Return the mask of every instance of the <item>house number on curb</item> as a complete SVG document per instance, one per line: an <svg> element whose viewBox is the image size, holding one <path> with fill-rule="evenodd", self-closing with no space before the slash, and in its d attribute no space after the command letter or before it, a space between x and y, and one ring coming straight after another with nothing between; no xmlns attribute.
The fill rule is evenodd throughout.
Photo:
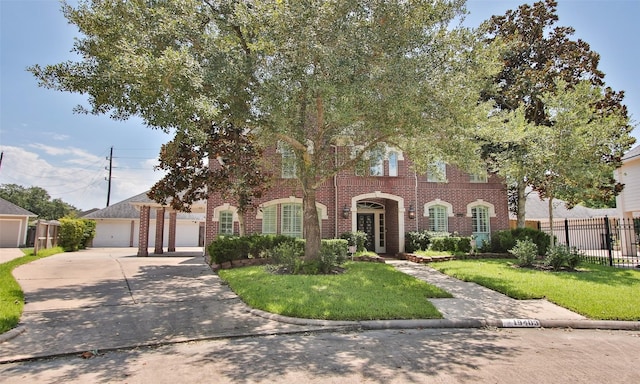
<svg viewBox="0 0 640 384"><path fill-rule="evenodd" d="M532 328L537 328L541 327L539 320L533 319L501 319L503 327L511 327Z"/></svg>

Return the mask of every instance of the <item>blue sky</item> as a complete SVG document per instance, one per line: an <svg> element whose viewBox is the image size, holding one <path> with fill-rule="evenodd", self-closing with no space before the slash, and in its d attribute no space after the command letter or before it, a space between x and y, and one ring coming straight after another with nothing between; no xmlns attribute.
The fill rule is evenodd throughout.
<svg viewBox="0 0 640 384"><path fill-rule="evenodd" d="M25 186L38 186L47 190L53 198L59 198L83 210L105 207L107 197L107 172L109 149L114 148L112 188L110 202L111 204L148 190L162 175L153 169L160 146L172 137L146 127L140 120L112 121L108 117L74 114L72 110L77 104L86 104L86 99L81 95L65 93L39 88L35 79L25 68L34 64L52 64L75 58L70 51L78 31L63 18L58 0L0 0L0 149L4 154L0 171L0 184L14 183ZM575 27L576 31L574 38L582 38L601 56L600 69L606 74L605 82L615 90L625 90L625 102L634 120L640 120L640 31L640 0L558 0L559 25ZM493 15L502 15L507 10L532 1L506 0L470 0L467 5L470 12L465 24L474 27ZM634 135L640 141L640 128L635 128Z"/></svg>

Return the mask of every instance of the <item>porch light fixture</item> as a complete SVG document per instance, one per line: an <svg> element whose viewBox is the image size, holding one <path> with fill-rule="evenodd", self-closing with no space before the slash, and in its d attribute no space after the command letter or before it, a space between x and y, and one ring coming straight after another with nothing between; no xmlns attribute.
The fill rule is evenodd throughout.
<svg viewBox="0 0 640 384"><path fill-rule="evenodd" d="M350 212L350 208L345 204L342 210L342 217L345 219L349 218Z"/></svg>
<svg viewBox="0 0 640 384"><path fill-rule="evenodd" d="M408 213L408 217L411 219L415 219L416 213L414 206L412 204L409 206Z"/></svg>

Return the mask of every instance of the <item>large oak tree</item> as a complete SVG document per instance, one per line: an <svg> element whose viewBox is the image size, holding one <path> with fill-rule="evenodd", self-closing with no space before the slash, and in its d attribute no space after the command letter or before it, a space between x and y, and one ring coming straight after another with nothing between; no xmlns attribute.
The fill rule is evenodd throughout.
<svg viewBox="0 0 640 384"><path fill-rule="evenodd" d="M98 0L81 2L77 9L65 4L62 12L84 35L73 45L81 60L30 69L45 87L89 95L90 113L108 113L117 120L139 115L150 127L176 131L185 138L197 138L203 144L212 127L226 121L249 132L258 144L286 146L295 156L298 184L303 196L304 232L307 258L319 255L320 232L315 203L317 187L343 169L353 167L366 153L388 144L408 152L419 168L436 159L470 166L476 154L471 132L488 114L488 107L478 103L480 90L494 67L487 50L469 30L449 25L464 11L462 0L423 0L409 1L367 0L358 2L309 0L283 1L179 0ZM337 147L352 146L359 148L356 156L335 162Z"/></svg>
<svg viewBox="0 0 640 384"><path fill-rule="evenodd" d="M533 187L544 192L544 183L536 182L547 170L535 168L538 158L554 155L562 162L561 153L550 152L562 135L549 136L545 134L547 128L563 129L550 113L551 109L544 103L554 95L559 96L585 80L595 87L604 87L604 73L598 69L599 55L590 49L589 43L579 39L573 41L574 28L557 26L556 0L543 0L530 5L526 4L501 16L494 16L482 26L488 42L503 44L502 56L503 68L494 78L495 87L484 92L483 99L495 101L497 110L512 114L497 125L491 126L482 133L485 141L485 156L493 169L506 178L511 187L510 205L517 214L519 228L525 225L525 214L526 188ZM633 128L628 119L626 108L622 103L624 94L605 87L600 97L591 99L591 110L602 118L617 116L619 124L616 129L599 129L597 124L582 120L607 151L598 150L599 157L589 157L582 160L601 172L593 172L591 180L570 183L575 187L553 192L557 197L561 197L574 204L579 201L607 199L621 190L612 177L612 172L602 171L603 165L609 170L619 167L622 153L634 143L630 133ZM561 144L578 145L582 143L577 141Z"/></svg>

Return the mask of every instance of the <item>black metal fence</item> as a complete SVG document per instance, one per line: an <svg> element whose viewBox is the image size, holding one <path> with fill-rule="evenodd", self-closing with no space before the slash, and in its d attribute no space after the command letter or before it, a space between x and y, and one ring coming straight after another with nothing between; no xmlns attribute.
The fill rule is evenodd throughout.
<svg viewBox="0 0 640 384"><path fill-rule="evenodd" d="M577 219L569 219L557 220L553 222L553 233L558 244L562 244L577 248L585 261L605 265L632 268L640 268L640 219L622 219L603 217L605 218ZM548 233L552 232L550 223L540 223L540 229Z"/></svg>

